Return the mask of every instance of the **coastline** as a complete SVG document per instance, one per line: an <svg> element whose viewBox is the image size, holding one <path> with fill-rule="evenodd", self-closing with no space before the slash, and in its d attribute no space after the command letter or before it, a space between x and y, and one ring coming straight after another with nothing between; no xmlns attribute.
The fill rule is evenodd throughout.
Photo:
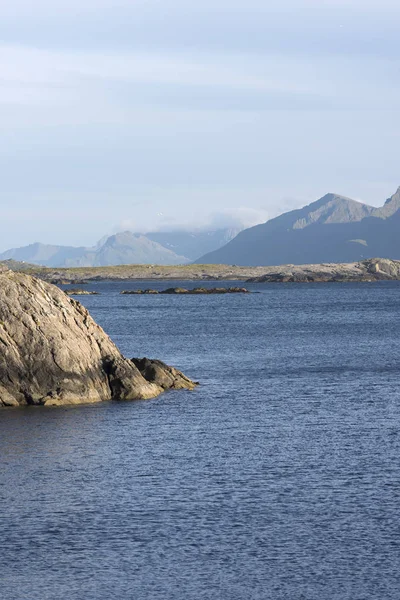
<svg viewBox="0 0 400 600"><path fill-rule="evenodd" d="M20 263L12 265L5 263L9 268L35 276L47 282L58 284L78 284L83 285L87 282L102 281L156 280L219 281L244 281L268 283L289 282L299 283L312 282L364 282L386 280L400 280L400 260L374 258L352 263L326 263L302 265L259 266L253 267L230 265L190 265L170 266L148 265L127 265L99 267L49 268Z"/></svg>

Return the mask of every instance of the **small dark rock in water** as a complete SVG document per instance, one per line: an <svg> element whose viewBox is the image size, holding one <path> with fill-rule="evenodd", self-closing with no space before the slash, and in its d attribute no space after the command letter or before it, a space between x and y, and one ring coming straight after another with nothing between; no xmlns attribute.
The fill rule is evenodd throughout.
<svg viewBox="0 0 400 600"><path fill-rule="evenodd" d="M184 288L179 288L169 288L160 292L160 293L165 294L187 294L188 292L188 290Z"/></svg>
<svg viewBox="0 0 400 600"><path fill-rule="evenodd" d="M143 290L139 289L140 290L124 290L120 292L121 294L126 295L136 295L149 294L151 295L158 294L160 293L156 290L152 289L147 289Z"/></svg>
<svg viewBox="0 0 400 600"><path fill-rule="evenodd" d="M76 295L98 295L99 293L100 292L86 290L78 289L66 289L68 290L64 290L67 295L75 296Z"/></svg>
<svg viewBox="0 0 400 600"><path fill-rule="evenodd" d="M177 287L179 288L169 288L165 290L160 291L148 289L144 290L127 290L121 291L121 294L131 295L152 294L175 294L198 295L202 294L205 295L218 294L241 293L251 293L246 288L236 287L224 288L226 287L216 288L195 288L191 290L186 289Z"/></svg>

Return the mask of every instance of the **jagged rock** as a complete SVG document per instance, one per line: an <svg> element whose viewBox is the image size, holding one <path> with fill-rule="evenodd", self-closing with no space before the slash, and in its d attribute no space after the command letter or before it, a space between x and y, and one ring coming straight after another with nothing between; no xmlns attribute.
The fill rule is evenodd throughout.
<svg viewBox="0 0 400 600"><path fill-rule="evenodd" d="M115 345L79 302L69 297L59 288L25 274L0 269L0 406L35 405L56 405L98 402L113 399L124 400L152 398L161 393L164 387L144 378L133 362L123 357ZM194 384L188 379L186 389L192 389Z"/></svg>
<svg viewBox="0 0 400 600"><path fill-rule="evenodd" d="M142 375L136 367L133 370L134 362L128 360L121 356L114 356L107 356L104 360L103 365L108 377L109 384L111 389L112 397L121 400L147 399L158 395L164 390L157 382L146 379L144 383ZM138 396L138 389L140 391Z"/></svg>
<svg viewBox="0 0 400 600"><path fill-rule="evenodd" d="M136 365L142 376L148 381L159 386L165 390L170 389L193 389L197 384L186 377L183 373L176 369L167 365L161 361L153 359L143 358L142 359L132 358L132 362Z"/></svg>
<svg viewBox="0 0 400 600"><path fill-rule="evenodd" d="M0 386L0 406L17 406L19 405L18 401L14 396L10 394L6 388L1 385Z"/></svg>

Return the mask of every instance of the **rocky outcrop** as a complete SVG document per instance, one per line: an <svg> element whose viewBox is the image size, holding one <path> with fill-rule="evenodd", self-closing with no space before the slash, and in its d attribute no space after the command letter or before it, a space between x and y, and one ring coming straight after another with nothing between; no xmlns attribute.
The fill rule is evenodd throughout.
<svg viewBox="0 0 400 600"><path fill-rule="evenodd" d="M115 345L79 302L69 297L60 289L28 275L0 269L0 406L39 405L58 405L99 402L105 400L128 400L153 398L168 388L164 374L160 379L152 373L148 380L132 361L124 358ZM182 388L193 389L194 383L177 371L176 380L181 376ZM170 388L178 388L175 383L171 382ZM164 366L165 373L172 368Z"/></svg>
<svg viewBox="0 0 400 600"><path fill-rule="evenodd" d="M143 377L148 381L156 384L160 386L164 389L193 389L198 383L192 381L179 371L158 360L144 358L140 359L132 358L132 362L136 365Z"/></svg>
<svg viewBox="0 0 400 600"><path fill-rule="evenodd" d="M400 261L375 258L355 263L302 265L285 265L278 267L266 267L264 275L258 277L250 278L248 282L261 282L265 283L269 282L273 283L280 282L338 282L392 280L400 279Z"/></svg>
<svg viewBox="0 0 400 600"><path fill-rule="evenodd" d="M366 260L359 264L362 269L366 269L368 273L376 277L376 279L398 279L400 276L400 261L396 261L388 259L373 258L375 259Z"/></svg>
<svg viewBox="0 0 400 600"><path fill-rule="evenodd" d="M99 293L100 292L86 290L78 289L68 289L63 291L69 296L86 295L98 295Z"/></svg>
<svg viewBox="0 0 400 600"><path fill-rule="evenodd" d="M158 290L151 289L147 289L141 290L143 289L139 289L137 290L124 290L120 292L120 294L125 295L141 295L145 294L146 295L156 295L160 293Z"/></svg>

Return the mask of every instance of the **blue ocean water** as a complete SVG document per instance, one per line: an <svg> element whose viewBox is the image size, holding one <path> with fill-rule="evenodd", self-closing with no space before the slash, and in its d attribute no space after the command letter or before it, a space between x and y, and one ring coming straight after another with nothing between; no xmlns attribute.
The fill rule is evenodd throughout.
<svg viewBox="0 0 400 600"><path fill-rule="evenodd" d="M0 595L1 600L105 600L114 599L189 600L398 600L400 593L400 283L392 282L349 284L249 284L259 294L218 296L123 296L120 289L176 286L196 287L194 282L154 282L93 283L88 286L102 294L79 298L127 356L154 356L174 365L202 384L195 392L169 392L155 400L79 407L10 409L0 412L1 465L0 478L0 546L1 550Z"/></svg>

